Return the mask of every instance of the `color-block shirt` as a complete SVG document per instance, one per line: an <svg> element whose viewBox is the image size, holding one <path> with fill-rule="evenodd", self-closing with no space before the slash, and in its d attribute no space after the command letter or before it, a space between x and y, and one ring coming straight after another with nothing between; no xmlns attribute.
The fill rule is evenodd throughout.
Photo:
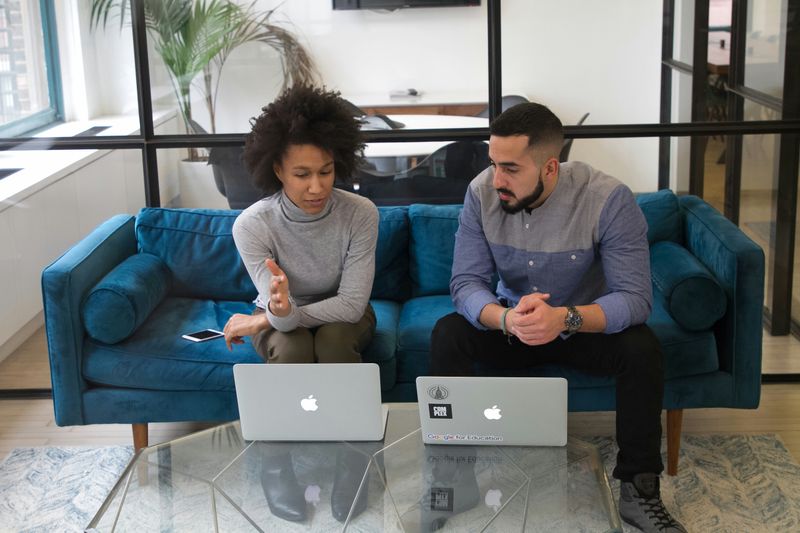
<svg viewBox="0 0 800 533"><path fill-rule="evenodd" d="M281 191L252 205L242 212L234 223L233 237L246 268L259 293L256 306L267 309L267 315L272 326L279 331L290 331L299 326L308 328L335 322L356 323L362 318L368 304L375 272L375 255L378 227L378 212L374 204L366 198L334 188L325 207L319 214L309 215L298 207ZM263 262L272 257L288 278L292 311L287 317L275 317L268 308L271 274Z"/></svg>
<svg viewBox="0 0 800 533"><path fill-rule="evenodd" d="M488 168L472 181L467 191L457 230L450 290L457 310L477 328L486 329L479 321L481 310L490 302L514 307L524 295L537 292L550 294L549 306L599 304L606 317L605 333L614 333L647 320L652 306L652 293L646 221L629 188L614 178L579 162L561 164L557 185L545 202L536 209L509 214L504 211L492 183L494 169ZM491 286L494 273L500 278L495 289Z"/></svg>

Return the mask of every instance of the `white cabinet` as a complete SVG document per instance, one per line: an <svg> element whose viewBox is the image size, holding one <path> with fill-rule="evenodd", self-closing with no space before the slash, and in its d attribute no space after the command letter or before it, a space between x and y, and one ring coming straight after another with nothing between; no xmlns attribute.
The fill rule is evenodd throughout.
<svg viewBox="0 0 800 533"><path fill-rule="evenodd" d="M49 250L46 228L45 213L47 209L47 200L40 190L40 193L30 196L7 211L10 218L13 246L16 257L15 289L17 302L16 315L20 327L33 318L42 309L40 277L43 268L53 259L55 254Z"/></svg>
<svg viewBox="0 0 800 533"><path fill-rule="evenodd" d="M82 234L80 228L79 213L76 208L78 197L75 174L71 174L39 192L36 196L43 199L43 215L45 222L45 237L46 247L49 257L48 264L60 256L73 244L79 240Z"/></svg>
<svg viewBox="0 0 800 533"><path fill-rule="evenodd" d="M142 177L140 152L136 150L118 150L101 153L87 164L64 176L25 198L18 200L0 212L0 339L0 360L25 340L24 336L31 331L24 327L36 319L41 320L42 303L41 284L41 271L100 224L112 216L121 213L135 214L144 204L144 189Z"/></svg>
<svg viewBox="0 0 800 533"><path fill-rule="evenodd" d="M127 211L126 198L126 178L123 154L118 151L112 151L71 175L76 177L77 193L77 211L79 216L81 235L85 235L101 223L116 214L123 213Z"/></svg>
<svg viewBox="0 0 800 533"><path fill-rule="evenodd" d="M19 329L16 316L17 297L15 276L17 272L18 255L15 249L9 211L0 211L0 343L9 338Z"/></svg>

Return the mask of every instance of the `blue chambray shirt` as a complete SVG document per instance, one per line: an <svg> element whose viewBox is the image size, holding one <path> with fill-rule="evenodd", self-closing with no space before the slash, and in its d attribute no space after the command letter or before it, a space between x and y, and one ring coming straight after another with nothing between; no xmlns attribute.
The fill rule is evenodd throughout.
<svg viewBox="0 0 800 533"><path fill-rule="evenodd" d="M480 311L491 302L514 307L523 296L535 292L550 293L548 304L552 306L599 304L606 316L605 333L614 333L647 320L652 306L652 294L646 221L629 188L616 179L579 162L561 164L557 185L544 204L528 213L524 210L513 215L504 212L492 184L493 168L487 168L472 181L467 191L456 237L450 289L457 311L479 329L488 329L479 322ZM491 285L495 273L500 278L495 288Z"/></svg>

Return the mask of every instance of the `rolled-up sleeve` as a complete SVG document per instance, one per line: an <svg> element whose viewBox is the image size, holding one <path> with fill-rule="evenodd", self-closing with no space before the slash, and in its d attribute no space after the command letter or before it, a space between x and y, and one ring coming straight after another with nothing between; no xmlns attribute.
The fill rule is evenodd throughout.
<svg viewBox="0 0 800 533"><path fill-rule="evenodd" d="M491 287L492 277L495 271L495 264L482 225L479 202L471 186L466 193L464 205L459 220L459 226L456 233L450 290L456 310L478 329L484 330L489 329L479 322L480 313L487 304L499 302Z"/></svg>
<svg viewBox="0 0 800 533"><path fill-rule="evenodd" d="M632 325L644 323L649 317L652 305L652 291L647 233L647 223L629 188L620 184L609 197L601 213L598 229L599 237L599 250L608 292L594 301L602 308L606 318L606 327L603 333L615 333L623 330Z"/></svg>

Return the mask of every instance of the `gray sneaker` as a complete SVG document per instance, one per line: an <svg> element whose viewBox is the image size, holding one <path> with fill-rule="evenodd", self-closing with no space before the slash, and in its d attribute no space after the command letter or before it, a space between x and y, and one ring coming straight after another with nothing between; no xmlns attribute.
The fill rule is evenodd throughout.
<svg viewBox="0 0 800 533"><path fill-rule="evenodd" d="M646 533L687 533L686 529L670 515L664 506L660 496L659 476L653 473L642 473L634 476L633 482L622 482L620 487L619 510L620 516L624 521Z"/></svg>

